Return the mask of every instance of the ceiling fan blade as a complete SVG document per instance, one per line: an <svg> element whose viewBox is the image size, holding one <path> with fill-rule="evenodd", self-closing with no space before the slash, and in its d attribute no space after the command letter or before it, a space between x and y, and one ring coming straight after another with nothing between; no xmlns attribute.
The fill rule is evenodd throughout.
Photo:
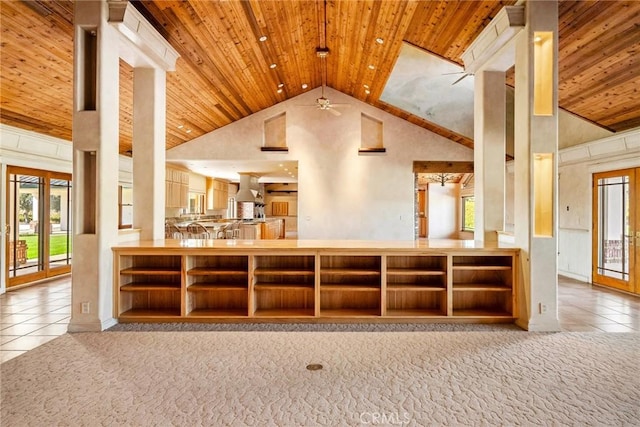
<svg viewBox="0 0 640 427"><path fill-rule="evenodd" d="M466 73L468 74L465 74L459 78L454 82L453 81L452 86L455 85L465 78L471 74Z"/></svg>
<svg viewBox="0 0 640 427"><path fill-rule="evenodd" d="M453 72L443 73L440 75L448 75L463 74L466 72L464 71L456 71L458 72Z"/></svg>
<svg viewBox="0 0 640 427"><path fill-rule="evenodd" d="M327 108L326 110L328 111L335 116L340 116L341 114L340 112L332 108Z"/></svg>

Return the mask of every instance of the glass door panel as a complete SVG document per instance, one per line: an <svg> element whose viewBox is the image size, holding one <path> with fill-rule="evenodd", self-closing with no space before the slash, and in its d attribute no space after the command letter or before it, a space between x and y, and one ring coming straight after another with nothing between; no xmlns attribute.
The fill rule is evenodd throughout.
<svg viewBox="0 0 640 427"><path fill-rule="evenodd" d="M19 284L44 277L44 264L42 255L43 237L43 226L41 205L44 193L44 179L38 176L22 174L9 174L9 190L8 195L10 199L8 204L9 234L9 242L7 246L9 253L9 283Z"/></svg>
<svg viewBox="0 0 640 427"><path fill-rule="evenodd" d="M67 267L71 265L71 245L72 241L71 224L71 191L72 189L70 180L52 178L50 181L49 192L49 222L50 226L48 236L49 242L49 269L54 269L62 267Z"/></svg>
<svg viewBox="0 0 640 427"><path fill-rule="evenodd" d="M636 226L636 218L637 206L635 183L636 170L631 169L627 170L595 174L593 182L594 224L593 235L594 239L593 282L632 292L636 291L635 278L635 263L634 230Z"/></svg>

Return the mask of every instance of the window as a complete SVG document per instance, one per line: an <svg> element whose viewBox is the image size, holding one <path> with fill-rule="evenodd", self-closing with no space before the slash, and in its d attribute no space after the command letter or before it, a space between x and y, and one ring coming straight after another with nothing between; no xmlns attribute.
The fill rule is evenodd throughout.
<svg viewBox="0 0 640 427"><path fill-rule="evenodd" d="M475 224L475 216L474 212L475 208L475 200L474 196L467 196L462 198L462 231L473 231Z"/></svg>

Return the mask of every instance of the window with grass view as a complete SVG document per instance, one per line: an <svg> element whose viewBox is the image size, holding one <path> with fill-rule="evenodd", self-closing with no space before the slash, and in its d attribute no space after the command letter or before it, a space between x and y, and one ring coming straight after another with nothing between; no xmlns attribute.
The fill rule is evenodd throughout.
<svg viewBox="0 0 640 427"><path fill-rule="evenodd" d="M474 216L475 200L473 196L462 197L462 217L463 221L462 228L463 231L474 231L475 220Z"/></svg>

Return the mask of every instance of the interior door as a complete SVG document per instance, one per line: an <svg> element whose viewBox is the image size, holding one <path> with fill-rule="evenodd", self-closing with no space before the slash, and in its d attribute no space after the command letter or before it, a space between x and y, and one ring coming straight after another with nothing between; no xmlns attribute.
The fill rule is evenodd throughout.
<svg viewBox="0 0 640 427"><path fill-rule="evenodd" d="M640 287L638 271L640 271L640 216L638 212L638 189L640 185L640 168L635 168L594 174L593 179L593 255L592 268L593 282L599 284L634 293L640 293Z"/></svg>
<svg viewBox="0 0 640 427"><path fill-rule="evenodd" d="M8 167L7 192L7 208L6 241L7 255L6 259L7 271L7 286L10 287L43 279L71 271L71 175L17 167Z"/></svg>
<svg viewBox="0 0 640 427"><path fill-rule="evenodd" d="M428 223L426 214L427 212L427 192L421 188L418 192L418 214L419 236L421 238L426 238L428 234Z"/></svg>

